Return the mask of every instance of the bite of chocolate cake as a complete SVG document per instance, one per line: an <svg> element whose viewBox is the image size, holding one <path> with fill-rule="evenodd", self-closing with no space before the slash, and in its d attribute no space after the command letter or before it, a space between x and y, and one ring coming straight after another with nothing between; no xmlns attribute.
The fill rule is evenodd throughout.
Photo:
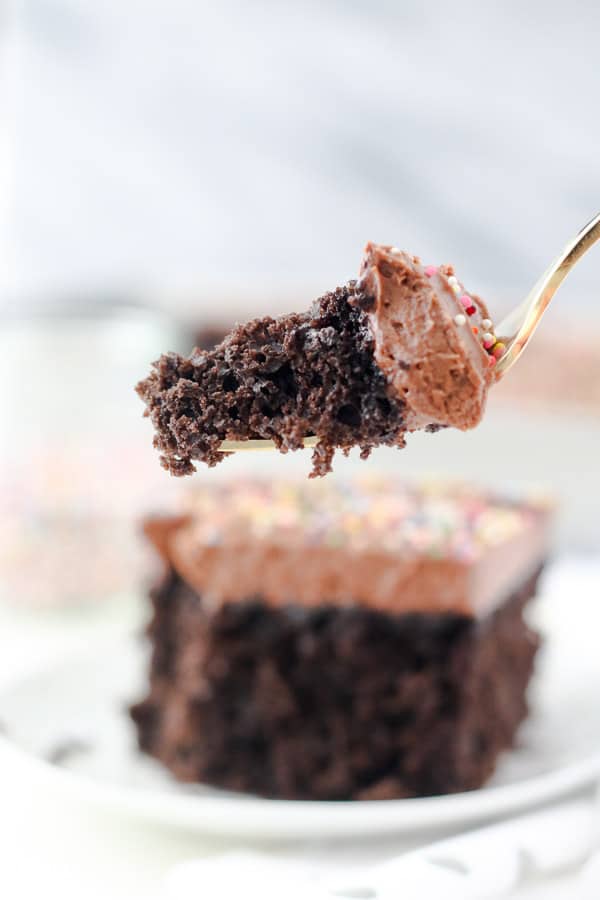
<svg viewBox="0 0 600 900"><path fill-rule="evenodd" d="M151 593L153 616L149 629L152 654L148 696L132 709L141 749L163 762L179 779L268 796L303 799L376 799L433 795L477 788L492 774L499 754L510 747L527 710L526 693L539 640L524 618L524 608L533 595L547 551L548 509L542 504L509 500L459 485L408 486L373 480L308 486L247 481L227 488L219 483L198 487L181 517L147 521L146 532L164 562L163 576Z"/></svg>
<svg viewBox="0 0 600 900"><path fill-rule="evenodd" d="M496 359L504 348L496 339L486 306L477 296L466 293L450 266L423 266L418 258L388 246L367 244L358 280L323 295L308 312L256 319L236 328L214 349L196 349L188 358L169 352L156 361L149 376L136 386L156 431L154 439L163 466L176 476L192 473L198 460L212 466L224 459L223 441L271 440L281 452L299 449L307 437L315 439L312 475L328 473L336 449L359 447L364 458L378 445L404 446L407 432L451 426L466 430L475 426L482 417Z"/></svg>

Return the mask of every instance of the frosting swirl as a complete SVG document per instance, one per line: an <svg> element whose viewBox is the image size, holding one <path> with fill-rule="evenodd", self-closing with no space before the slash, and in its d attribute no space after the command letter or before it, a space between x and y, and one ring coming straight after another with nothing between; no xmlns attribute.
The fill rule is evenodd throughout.
<svg viewBox="0 0 600 900"><path fill-rule="evenodd" d="M375 359L396 393L406 404L405 422L408 432L429 426L452 426L465 431L478 424L483 415L488 389L494 378L490 360L481 339L482 323L488 319L487 308L478 297L467 295L472 305L467 311L460 302L462 289L451 266L425 268L419 259L392 247L370 243L366 245L359 281L373 302L367 312L375 343Z"/></svg>

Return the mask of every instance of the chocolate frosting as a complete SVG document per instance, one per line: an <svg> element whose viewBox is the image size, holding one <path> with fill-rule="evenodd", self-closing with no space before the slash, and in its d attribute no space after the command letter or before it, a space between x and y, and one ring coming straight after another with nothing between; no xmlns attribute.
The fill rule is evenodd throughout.
<svg viewBox="0 0 600 900"><path fill-rule="evenodd" d="M175 519L148 521L146 531L163 558L211 605L255 599L276 606L299 604L312 607L327 604L349 605L360 604L388 612L450 612L479 617L494 609L540 564L545 554L548 518L546 506L527 503L521 505L487 496L463 486L408 487L382 480L369 483L338 483L319 490L297 485L245 481L229 489L219 485L205 487L190 498L188 514Z"/></svg>
<svg viewBox="0 0 600 900"><path fill-rule="evenodd" d="M392 247L368 243L361 269L361 284L374 301L368 314L375 342L375 357L378 365L407 407L406 420L407 430L411 431L431 425L450 426L465 430L478 424L483 415L488 387L494 379L489 357L481 340L481 322L488 318L487 308L479 298L470 294L474 310L467 316L448 279L456 280L452 266L424 268L419 259Z"/></svg>

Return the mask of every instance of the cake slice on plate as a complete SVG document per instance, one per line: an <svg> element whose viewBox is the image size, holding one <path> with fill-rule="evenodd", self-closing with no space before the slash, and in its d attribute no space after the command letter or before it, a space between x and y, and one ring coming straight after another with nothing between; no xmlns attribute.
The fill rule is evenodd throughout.
<svg viewBox="0 0 600 900"><path fill-rule="evenodd" d="M132 709L141 748L164 763L180 779L273 797L340 800L412 797L468 790L482 785L493 771L500 752L510 747L527 710L526 695L538 641L522 614L535 589L547 552L548 508L544 504L495 497L468 487L447 485L412 487L381 481L302 485L248 481L227 487L217 483L197 489L182 517L147 521L146 531L163 561L164 575L151 593L153 616L149 631L152 653L148 696Z"/></svg>

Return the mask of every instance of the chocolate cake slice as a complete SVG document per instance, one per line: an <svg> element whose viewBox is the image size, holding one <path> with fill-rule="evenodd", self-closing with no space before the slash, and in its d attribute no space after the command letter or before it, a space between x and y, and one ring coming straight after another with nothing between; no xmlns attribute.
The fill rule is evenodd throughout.
<svg viewBox="0 0 600 900"><path fill-rule="evenodd" d="M422 428L433 430L450 425L463 429L477 425L483 413L487 390L493 378L493 365L504 347L496 338L482 300L465 292L450 266L423 266L417 258L390 247L368 244L358 279L319 298L308 312L256 319L235 328L216 348L195 351L187 358L169 352L156 362L150 375L136 387L156 430L154 440L163 466L176 476L193 473L196 460L212 466L224 459L222 441L272 440L280 451L298 450L306 437L316 438L312 475L328 473L335 450L360 446L364 458L378 445L404 446L406 433Z"/></svg>
<svg viewBox="0 0 600 900"><path fill-rule="evenodd" d="M272 797L343 800L424 796L477 788L491 775L500 752L510 747L527 709L526 694L538 641L524 618L524 608L533 595L546 552L548 512L544 506L494 498L463 487L404 487L386 482L315 485L311 492L297 485L248 482L229 488L217 485L197 492L185 516L147 521L146 531L164 561L164 575L151 593L153 615L149 630L152 651L148 697L132 708L141 749L163 762L179 779Z"/></svg>

